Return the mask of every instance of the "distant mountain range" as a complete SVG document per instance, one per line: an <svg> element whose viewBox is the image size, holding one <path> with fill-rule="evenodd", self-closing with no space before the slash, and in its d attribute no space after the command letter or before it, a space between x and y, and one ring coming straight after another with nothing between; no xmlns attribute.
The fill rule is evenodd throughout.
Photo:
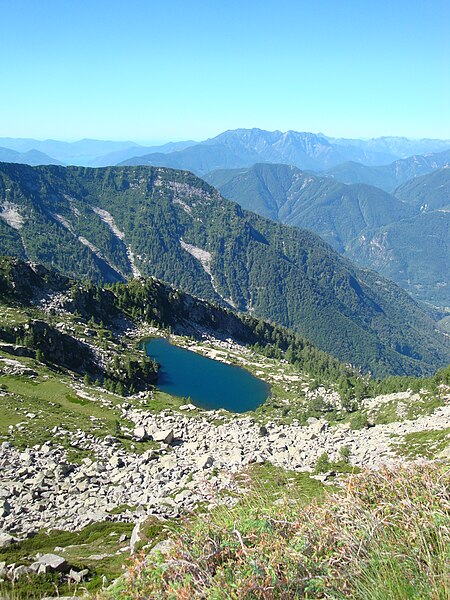
<svg viewBox="0 0 450 600"><path fill-rule="evenodd" d="M7 148L0 147L0 161L4 162L26 164L32 166L53 164L62 165L61 162L37 150L33 149L24 152L20 152Z"/></svg>
<svg viewBox="0 0 450 600"><path fill-rule="evenodd" d="M213 169L248 167L260 162L289 164L304 170L322 171L349 161L353 163L375 167L388 164L405 156L412 150L420 148L424 152L435 152L450 149L450 140L409 140L405 138L380 138L372 140L334 140L321 134L290 131L284 133L279 131L270 132L258 129L238 129L225 132L213 138L201 142L195 146L162 155L158 152L131 157L120 164L127 165L148 165L187 169L201 176ZM372 183L364 178L361 182ZM384 179L389 179L389 175L384 175ZM369 170L370 177L375 177ZM358 181L348 181L353 184Z"/></svg>
<svg viewBox="0 0 450 600"><path fill-rule="evenodd" d="M348 161L322 172L321 175L331 176L338 181L349 184L356 183L364 183L378 187L388 192L392 192L399 186L409 180L450 165L450 150L445 150L441 152L423 155L414 155L404 159L397 160L388 165L378 166L369 166L351 161Z"/></svg>
<svg viewBox="0 0 450 600"><path fill-rule="evenodd" d="M291 164L303 169L322 170L349 160L353 160L371 165L386 164L395 159L395 155L377 152L350 145L335 144L320 134L304 133L289 131L284 133L279 131L271 132L258 129L238 129L226 132L191 147L161 156L157 154L150 154L132 157L120 164L131 165L135 164L156 165L187 169L201 176L209 170L224 168L245 167L260 162Z"/></svg>
<svg viewBox="0 0 450 600"><path fill-rule="evenodd" d="M91 163L96 161L99 156L137 146L134 142L128 141L108 141L85 139L74 142L66 142L55 140L37 140L29 138L5 138L0 138L0 147L8 148L16 151L20 153L26 153L32 150L36 150L52 157L48 163L40 163L43 164L54 164L55 159L62 164L72 164L89 166Z"/></svg>
<svg viewBox="0 0 450 600"><path fill-rule="evenodd" d="M319 234L337 250L362 266L372 268L390 278L420 299L439 306L450 307L450 168L444 168L411 180L396 189L393 196L376 187L358 183L347 185L328 177L320 177L287 165L259 164L247 169L219 170L206 175L205 179L220 190L224 196L239 203L242 207L282 223L310 229ZM424 168L424 162L407 159L397 162L406 168L397 170L398 175L417 165L419 169ZM444 163L446 152L437 155L427 164L435 166Z"/></svg>
<svg viewBox="0 0 450 600"><path fill-rule="evenodd" d="M255 128L230 130L198 143L191 140L147 147L129 141L119 142L86 139L71 143L52 140L41 141L29 139L0 138L0 146L23 153L35 149L62 163L89 166L107 166L119 164L164 166L189 170L201 176L214 169L244 167L263 162L290 164L302 169L321 171L349 161L368 166L386 165L396 160L416 154L438 153L450 149L450 140L423 139L411 140L401 137L384 137L367 140L334 138L318 133L287 131L267 131ZM360 182L375 183L365 180Z"/></svg>
<svg viewBox="0 0 450 600"><path fill-rule="evenodd" d="M420 139L409 139L405 137L386 136L371 139L326 138L331 142L338 145L350 146L354 146L375 152L380 153L390 154L399 158L405 158L414 155L437 153L449 148L449 140L433 139L428 138Z"/></svg>
<svg viewBox="0 0 450 600"><path fill-rule="evenodd" d="M423 309L397 286L374 272L355 267L312 232L280 224L243 210L235 203L224 199L214 188L190 173L163 168L133 167L116 167L96 169L52 166L30 167L24 165L0 164L0 253L40 262L65 274L101 282L114 282L140 275L152 275L192 294L295 329L321 348L376 375L429 373L450 362L450 341L439 329L432 313Z"/></svg>
<svg viewBox="0 0 450 600"><path fill-rule="evenodd" d="M401 220L393 219L391 223L385 226L364 231L347 246L345 255L360 265L372 268L395 281L418 298L439 306L450 307L450 168L445 168L412 180L401 186L395 192L395 196L414 209L415 216Z"/></svg>

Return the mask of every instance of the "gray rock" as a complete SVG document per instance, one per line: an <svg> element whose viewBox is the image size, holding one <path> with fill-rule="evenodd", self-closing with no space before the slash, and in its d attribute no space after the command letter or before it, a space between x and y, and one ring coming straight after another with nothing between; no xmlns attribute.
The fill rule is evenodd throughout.
<svg viewBox="0 0 450 600"><path fill-rule="evenodd" d="M15 580L26 575L33 573L33 571L30 567L23 565L21 565L13 569L12 575L12 579Z"/></svg>
<svg viewBox="0 0 450 600"><path fill-rule="evenodd" d="M2 532L0 532L0 549L6 547L10 545L16 541L14 537L6 533Z"/></svg>
<svg viewBox="0 0 450 600"><path fill-rule="evenodd" d="M110 465L114 468L121 468L125 466L125 464L121 457L115 455L110 458Z"/></svg>
<svg viewBox="0 0 450 600"><path fill-rule="evenodd" d="M7 500L6 499L2 499L1 501L0 499L0 518L3 518L8 516L11 512L11 506Z"/></svg>
<svg viewBox="0 0 450 600"><path fill-rule="evenodd" d="M172 429L169 429L165 430L161 430L152 435L154 441L158 442L162 442L166 444L170 444L172 443L174 438L174 434Z"/></svg>
<svg viewBox="0 0 450 600"><path fill-rule="evenodd" d="M214 462L214 458L210 455L206 454L197 459L196 463L198 468L201 469L205 469L211 467Z"/></svg>
<svg viewBox="0 0 450 600"><path fill-rule="evenodd" d="M140 530L142 522L138 521L135 525L132 532L130 540L130 553L133 554L135 550L135 548L138 542L141 541L140 532Z"/></svg>
<svg viewBox="0 0 450 600"><path fill-rule="evenodd" d="M12 495L10 491L5 488L0 488L0 501L8 498Z"/></svg>
<svg viewBox="0 0 450 600"><path fill-rule="evenodd" d="M160 553L164 555L167 555L174 546L174 542L170 539L166 539L159 542L150 550L149 555L154 555Z"/></svg>
<svg viewBox="0 0 450 600"><path fill-rule="evenodd" d="M174 501L177 503L182 504L192 496L192 491L188 490L183 490L174 497Z"/></svg>
<svg viewBox="0 0 450 600"><path fill-rule="evenodd" d="M136 441L144 441L148 439L149 439L149 435L144 427L140 426L141 427L136 427L133 431L133 436Z"/></svg>
<svg viewBox="0 0 450 600"><path fill-rule="evenodd" d="M38 565L37 573L60 572L65 572L68 570L69 566L66 560L62 557L52 553L48 553L41 556L32 566Z"/></svg>
<svg viewBox="0 0 450 600"><path fill-rule="evenodd" d="M71 579L77 583L81 583L85 578L88 575L89 571L88 569L84 569L80 571L75 571L71 568L68 575L70 579Z"/></svg>
<svg viewBox="0 0 450 600"><path fill-rule="evenodd" d="M197 408L196 406L190 403L189 404L181 405L179 408L179 410L185 411L189 411L196 410Z"/></svg>

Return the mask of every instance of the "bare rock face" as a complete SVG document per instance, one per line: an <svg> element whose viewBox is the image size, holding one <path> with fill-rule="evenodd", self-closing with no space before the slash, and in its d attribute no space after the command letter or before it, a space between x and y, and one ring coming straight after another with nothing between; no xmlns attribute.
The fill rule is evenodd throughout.
<svg viewBox="0 0 450 600"><path fill-rule="evenodd" d="M135 548L138 542L141 541L140 532L140 530L142 523L141 521L138 521L135 525L132 532L130 540L130 553L133 554L135 550Z"/></svg>
<svg viewBox="0 0 450 600"><path fill-rule="evenodd" d="M206 469L210 467L211 467L214 462L214 458L210 455L206 454L202 456L197 460L197 467L200 469Z"/></svg>
<svg viewBox="0 0 450 600"><path fill-rule="evenodd" d="M0 499L0 517L5 517L9 515L11 511L11 507L7 499Z"/></svg>
<svg viewBox="0 0 450 600"><path fill-rule="evenodd" d="M133 436L136 441L144 441L149 439L149 436L147 431L144 427L140 426L135 428L133 432Z"/></svg>

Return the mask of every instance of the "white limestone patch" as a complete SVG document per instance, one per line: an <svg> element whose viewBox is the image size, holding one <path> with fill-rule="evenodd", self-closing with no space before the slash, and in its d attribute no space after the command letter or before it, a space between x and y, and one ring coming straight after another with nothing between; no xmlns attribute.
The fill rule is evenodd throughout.
<svg viewBox="0 0 450 600"><path fill-rule="evenodd" d="M212 256L210 252L194 246L185 242L180 238L179 242L182 248L190 254L197 260L199 261L202 266L204 270L209 276L211 280L211 284L214 290L225 302L231 306L236 307L235 304L231 298L227 298L222 295L217 287L211 267Z"/></svg>
<svg viewBox="0 0 450 600"><path fill-rule="evenodd" d="M113 234L120 240L124 243L125 237L125 233L119 229L112 215L106 210L102 209L98 207L92 206L92 210L96 213L105 224L107 224ZM134 278L141 277L142 275L139 269L136 264L135 260L135 256L130 246L126 245L125 244L127 256Z"/></svg>
<svg viewBox="0 0 450 600"><path fill-rule="evenodd" d="M187 243L180 239L180 244L184 250L185 250L200 262L203 268L207 274L211 277L211 254L207 251Z"/></svg>
<svg viewBox="0 0 450 600"><path fill-rule="evenodd" d="M108 225L110 229L120 240L124 240L125 236L124 232L123 232L118 228L112 215L107 211L98 207L92 206L92 210L99 216L102 221Z"/></svg>
<svg viewBox="0 0 450 600"><path fill-rule="evenodd" d="M0 217L11 227L19 231L22 228L24 220L23 216L19 213L19 206L14 204L10 202L5 202L0 208Z"/></svg>
<svg viewBox="0 0 450 600"><path fill-rule="evenodd" d="M61 215L54 213L52 213L53 218L56 220L64 227L72 233L74 233L73 228L71 224L66 218Z"/></svg>
<svg viewBox="0 0 450 600"><path fill-rule="evenodd" d="M97 247L84 237L82 236L78 236L78 240L84 245L88 247L93 253L103 260L105 260L105 258Z"/></svg>
<svg viewBox="0 0 450 600"><path fill-rule="evenodd" d="M142 274L137 266L135 262L135 256L130 247L131 246L126 246L127 255L132 271L134 279L135 278L143 277L142 276Z"/></svg>
<svg viewBox="0 0 450 600"><path fill-rule="evenodd" d="M189 205L178 198L174 198L172 202L173 204L177 204L181 206L186 213L190 214L192 213L192 209Z"/></svg>

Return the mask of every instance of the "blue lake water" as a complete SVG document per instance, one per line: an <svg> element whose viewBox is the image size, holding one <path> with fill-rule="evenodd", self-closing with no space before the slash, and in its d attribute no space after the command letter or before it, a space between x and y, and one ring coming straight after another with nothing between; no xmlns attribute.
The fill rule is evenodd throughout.
<svg viewBox="0 0 450 600"><path fill-rule="evenodd" d="M160 365L157 388L169 394L190 399L193 404L208 410L221 408L238 413L253 410L263 403L270 396L270 386L240 367L229 365L207 358L196 353L173 345L163 338L153 338L146 343L146 354L156 360Z"/></svg>

